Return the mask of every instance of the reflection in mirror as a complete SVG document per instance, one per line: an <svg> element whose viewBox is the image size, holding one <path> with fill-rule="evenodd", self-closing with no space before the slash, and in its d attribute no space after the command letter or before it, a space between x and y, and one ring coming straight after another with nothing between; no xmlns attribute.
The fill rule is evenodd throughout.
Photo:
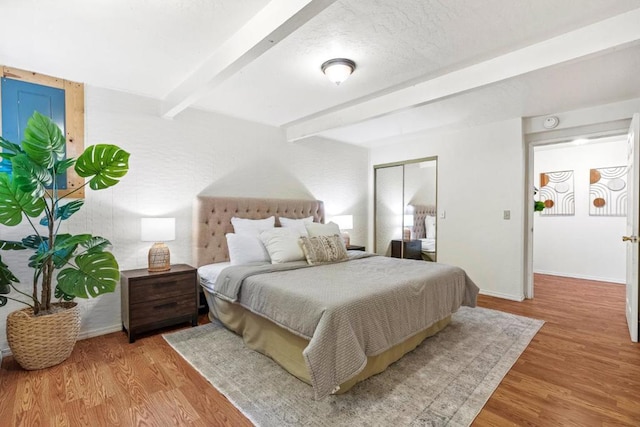
<svg viewBox="0 0 640 427"><path fill-rule="evenodd" d="M404 199L407 206L406 211L411 213L413 217L413 223L411 229L411 241L419 241L420 253L420 259L424 259L430 261L436 261L436 164L436 160L434 159L404 165L405 176L404 195Z"/></svg>
<svg viewBox="0 0 640 427"><path fill-rule="evenodd" d="M390 164L374 166L375 186L374 251L381 255L430 261L436 261L437 166L437 158L433 157Z"/></svg>
<svg viewBox="0 0 640 427"><path fill-rule="evenodd" d="M375 178L376 191L375 196L375 253L387 256L391 256L391 240L402 238L402 232L403 192L403 166L396 166L376 169Z"/></svg>

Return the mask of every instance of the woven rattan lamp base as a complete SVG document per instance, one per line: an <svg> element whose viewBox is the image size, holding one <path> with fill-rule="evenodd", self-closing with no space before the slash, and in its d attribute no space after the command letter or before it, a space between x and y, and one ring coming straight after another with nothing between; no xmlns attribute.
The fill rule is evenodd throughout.
<svg viewBox="0 0 640 427"><path fill-rule="evenodd" d="M165 271L170 270L170 253L169 249L166 244L159 242L161 243L156 243L150 248L148 256L148 271L153 272Z"/></svg>

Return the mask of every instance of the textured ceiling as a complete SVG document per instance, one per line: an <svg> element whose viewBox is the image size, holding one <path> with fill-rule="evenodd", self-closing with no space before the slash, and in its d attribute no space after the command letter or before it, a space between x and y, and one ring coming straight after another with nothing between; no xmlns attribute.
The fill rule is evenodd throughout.
<svg viewBox="0 0 640 427"><path fill-rule="evenodd" d="M390 143L397 136L432 130L457 129L517 117L537 116L640 97L640 45L635 45L618 51L527 74L432 103L349 126L324 132L322 136L359 145L372 146Z"/></svg>
<svg viewBox="0 0 640 427"><path fill-rule="evenodd" d="M212 91L210 96L198 103L199 107L232 114L239 117L279 126L326 109L399 85L403 86L421 77L439 75L451 70L516 49L639 6L638 1L584 0L577 1L537 0L486 0L480 1L458 0L343 0L335 3L306 25ZM320 64L333 57L345 57L356 61L358 68L351 78L337 88L320 73Z"/></svg>
<svg viewBox="0 0 640 427"><path fill-rule="evenodd" d="M640 8L638 0L273 0L103 0L99 1L71 0L0 0L0 64L165 100L175 89L190 106L284 128L392 93L505 54ZM513 117L545 114L621 100L640 96L640 48L636 42L512 77L395 111L373 110L365 120L345 126L335 122L318 133L323 136L363 146L392 141L396 136L424 130L463 127ZM357 62L357 71L341 86L332 85L320 72L320 63L334 57L347 57ZM299 14L279 11L283 22L268 30L251 20L270 7L293 4L303 9L310 3L317 8ZM252 50L245 34L265 34L252 43L260 47L260 40L272 45ZM233 57L232 65L215 72L217 62ZM188 79L205 74L204 83ZM207 83L207 73L219 72Z"/></svg>
<svg viewBox="0 0 640 427"><path fill-rule="evenodd" d="M0 64L56 76L93 85L125 91L160 99L178 84L225 40L266 4L267 0L56 0L0 0Z"/></svg>

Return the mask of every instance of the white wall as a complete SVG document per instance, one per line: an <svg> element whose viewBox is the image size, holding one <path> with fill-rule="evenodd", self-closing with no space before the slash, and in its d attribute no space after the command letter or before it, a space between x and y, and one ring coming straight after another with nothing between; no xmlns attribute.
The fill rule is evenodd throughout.
<svg viewBox="0 0 640 427"><path fill-rule="evenodd" d="M191 204L200 192L219 195L287 198L306 197L324 200L327 215L350 214L354 215L354 230L350 233L354 244L365 243L367 226L367 203L368 153L366 149L319 139L298 143L287 143L281 129L195 110L187 110L171 121L159 118L159 102L150 99L94 87L86 87L86 146L102 142L117 144L131 153L129 174L120 183L111 189L98 192L87 191L86 202L82 210L69 220L68 229L72 232L90 232L110 239L121 269L145 268L149 244L140 240L140 218L144 216L176 216L176 240L168 243L173 263L191 263ZM85 337L120 330L120 289L115 292L92 300L80 300L83 315L81 335ZM0 349L6 350L5 318L9 311L23 307L15 302L0 310ZM12 258L10 265L21 281L24 289L29 289L30 270L24 267L14 268L16 259ZM8 228L0 226L0 238L19 237L30 231L24 227Z"/></svg>
<svg viewBox="0 0 640 427"><path fill-rule="evenodd" d="M436 173L436 161L431 161L427 162L419 163L414 163L405 165L404 194L406 204L421 205L436 205L436 182L437 178Z"/></svg>
<svg viewBox="0 0 640 427"><path fill-rule="evenodd" d="M626 136L612 142L583 145L568 145L541 147L534 150L534 181L539 188L539 173L567 170L574 170L575 216L543 216L539 214L534 214L534 241L533 264L534 272L595 280L624 283L626 248L621 239L626 227L626 217L611 217L589 216L589 172L591 168L622 166L626 164Z"/></svg>
<svg viewBox="0 0 640 427"><path fill-rule="evenodd" d="M523 299L524 251L523 231L524 227L524 158L521 121L519 118L468 129L456 132L432 134L405 139L401 143L372 148L370 155L370 173L373 165L438 155L438 210L440 215L446 212L445 218L438 218L437 230L438 246L438 262L461 266L481 289L483 293L518 300ZM511 220L503 220L503 210L511 210Z"/></svg>

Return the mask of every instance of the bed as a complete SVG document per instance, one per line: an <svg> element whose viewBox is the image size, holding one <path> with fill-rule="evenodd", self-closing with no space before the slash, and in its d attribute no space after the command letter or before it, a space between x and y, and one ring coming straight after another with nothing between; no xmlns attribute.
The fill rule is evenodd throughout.
<svg viewBox="0 0 640 427"><path fill-rule="evenodd" d="M421 257L426 261L436 261L436 207L433 205L411 205L413 213L413 238L421 241Z"/></svg>
<svg viewBox="0 0 640 427"><path fill-rule="evenodd" d="M280 226L280 218L301 219L312 218L315 223L324 223L324 209L322 201L212 197L199 196L194 207L194 258L212 317L243 337L246 346L270 357L289 372L313 387L315 398L323 398L329 394L345 392L358 382L384 370L390 364L448 325L451 315L462 305L474 306L478 289L461 269L440 264L393 259L359 251L349 251L346 259L339 262L310 266L305 260L279 264L261 263L231 265L225 234L233 233L232 216L257 220L275 216L275 227ZM425 273L434 282L430 286L420 283ZM404 278L397 285L389 283L389 276Z"/></svg>

